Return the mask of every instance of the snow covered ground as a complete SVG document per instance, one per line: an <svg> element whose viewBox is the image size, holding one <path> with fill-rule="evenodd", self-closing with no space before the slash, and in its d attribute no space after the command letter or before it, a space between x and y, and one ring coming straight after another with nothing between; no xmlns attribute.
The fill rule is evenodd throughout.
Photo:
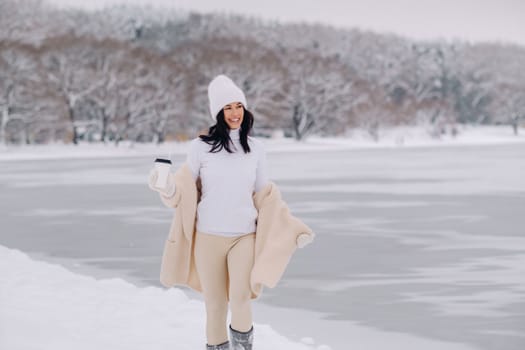
<svg viewBox="0 0 525 350"><path fill-rule="evenodd" d="M204 316L205 312L203 302L192 300L178 289L166 290L154 287L139 288L121 279L98 279L73 273L60 266L30 259L25 253L0 246L0 276L0 311L0 349L7 350L88 350L96 349L119 350L143 350L147 349L166 350L186 350L203 349ZM440 342L403 334L382 332L359 326L352 326L346 330L354 349L384 350L385 344L394 344L388 349L467 350L471 347ZM275 332L270 326L256 323L255 328L256 332L254 348L258 350L306 350L311 349L326 350L333 349L327 345L317 344L312 337L304 337L301 343L293 342Z"/></svg>
<svg viewBox="0 0 525 350"><path fill-rule="evenodd" d="M0 284L1 295L0 304L0 348L6 350L59 349L135 349L139 350L150 349L203 349L204 309L202 302L191 300L181 291L176 289L165 290L153 287L138 288L120 279L109 279L97 280L92 277L75 274L57 265L34 261L21 252L0 246L0 273L2 277ZM298 350L315 349L330 349L325 346L315 347L294 343L279 335L267 325L257 325L257 349L283 349Z"/></svg>
<svg viewBox="0 0 525 350"><path fill-rule="evenodd" d="M289 152L322 151L352 149L376 148L429 147L442 146L475 145L521 143L525 143L525 130L515 137L509 126L482 126L474 127L464 126L459 128L458 136L445 135L439 139L431 138L426 129L419 127L401 127L386 129L380 129L378 142L374 141L366 131L359 129L348 132L348 137L342 138L330 138L311 136L301 142L288 138L282 138L260 139L265 142L268 152ZM155 154L165 157L171 154L186 154L188 142L167 142L160 145L148 144L131 144L123 141L118 148L111 143L107 144L87 144L82 143L78 146L58 144L50 145L11 146L0 145L0 161L17 160L42 159L84 158L95 157L127 157L148 156Z"/></svg>
<svg viewBox="0 0 525 350"><path fill-rule="evenodd" d="M378 144L356 132L351 140L310 138L304 144L285 139L265 140L269 153L270 177L278 183L293 212L307 222L318 233L316 243L297 253L276 290L267 290L254 306L258 349L426 349L523 349L525 345L524 323L525 287L525 218L520 214L525 204L525 137L512 135L510 127L463 130L457 139L432 140L416 129L385 131ZM109 145L11 147L0 149L0 288L0 350L51 349L201 349L204 337L204 311L201 299L187 290L160 288L158 281L159 256L172 214L144 184L154 157L172 154L176 164L184 160L186 143L115 148Z"/></svg>

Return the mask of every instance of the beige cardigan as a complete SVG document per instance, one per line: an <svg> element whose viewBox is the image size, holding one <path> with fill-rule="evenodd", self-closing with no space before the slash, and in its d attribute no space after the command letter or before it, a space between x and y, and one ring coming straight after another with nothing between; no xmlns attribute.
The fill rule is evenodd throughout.
<svg viewBox="0 0 525 350"><path fill-rule="evenodd" d="M276 185L272 181L261 190L253 195L254 204L258 212L256 232L254 265L251 274L252 299L258 297L262 290L263 285L271 288L275 287L282 276L291 257L297 248L296 239L300 234L305 233L314 236L313 231L305 224L291 214ZM193 252L196 229L196 217L197 205L200 200L200 178L195 182L188 165L184 163L175 173L171 173L176 185L176 192L172 197L168 198L161 195L161 199L166 206L176 208L167 239L165 243L161 265L160 280L163 286L186 285L202 293L200 281L195 265Z"/></svg>

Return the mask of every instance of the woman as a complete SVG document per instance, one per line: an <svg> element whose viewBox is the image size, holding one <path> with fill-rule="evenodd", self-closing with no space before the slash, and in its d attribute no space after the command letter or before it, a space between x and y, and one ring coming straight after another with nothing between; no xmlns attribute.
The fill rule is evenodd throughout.
<svg viewBox="0 0 525 350"><path fill-rule="evenodd" d="M280 276L294 247L290 247L282 258L282 263L263 263L269 236L268 231L276 232L275 228L270 229L270 219L265 219L266 229L261 228L259 213L263 206L266 213L284 213L284 220L279 228L287 228L297 245L302 246L311 241L314 235L308 227L289 215L287 209L276 199L271 200L271 193L278 192L268 180L266 165L266 154L262 142L249 136L254 120L253 116L248 110L245 95L230 78L220 74L212 80L208 87L210 114L215 123L209 130L208 135L203 135L191 141L185 167L169 178L167 187L161 189L154 186L157 176L154 168L150 174L149 184L152 189L159 192L164 203L170 207L181 208L180 212L195 212L195 216L184 218L181 213L174 220L171 231L182 231L178 233L171 233L165 248L161 278L164 285L185 284L203 292L206 308L206 321L207 350L218 349L251 350L253 342L253 328L251 300L260 293L257 281L273 287ZM192 199L193 194L188 187L196 187L199 193L195 211L190 201L182 202L181 196ZM228 339L227 328L228 303L231 311L230 335L231 345ZM183 272L166 272L176 264L187 266ZM190 169L191 183L186 180L189 176L184 176L184 169ZM260 263L259 273L255 272L254 264L257 259ZM162 277L171 273L175 276L168 281ZM194 217L197 227L188 229ZM275 218L276 214L267 214Z"/></svg>

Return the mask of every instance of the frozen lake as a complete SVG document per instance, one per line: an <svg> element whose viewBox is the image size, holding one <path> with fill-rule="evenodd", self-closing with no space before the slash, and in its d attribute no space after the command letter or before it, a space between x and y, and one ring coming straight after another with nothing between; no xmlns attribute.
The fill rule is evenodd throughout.
<svg viewBox="0 0 525 350"><path fill-rule="evenodd" d="M266 289L256 306L255 321L270 323L284 335L300 337L308 334L338 349L344 349L344 324L348 322L386 331L406 333L447 342L464 344L476 349L525 349L525 144L507 145L376 149L268 153L270 176L280 187L293 213L312 227L317 234L316 242L295 255L283 279L275 290ZM39 259L59 262L69 269L102 278L119 277L140 285L160 286L158 280L160 257L172 214L147 187L146 178L153 161L153 157L19 161L0 162L0 245L22 250ZM307 311L319 318L294 324L289 319ZM174 159L180 164L184 156L177 155ZM296 324L306 328L303 334ZM350 338L347 348L354 348Z"/></svg>

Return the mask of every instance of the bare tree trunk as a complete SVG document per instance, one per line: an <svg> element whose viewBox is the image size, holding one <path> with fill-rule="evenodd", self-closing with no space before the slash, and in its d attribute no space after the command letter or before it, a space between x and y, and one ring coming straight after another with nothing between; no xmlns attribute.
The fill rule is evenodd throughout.
<svg viewBox="0 0 525 350"><path fill-rule="evenodd" d="M7 145L6 134L6 130L7 123L9 119L9 109L7 105L5 105L2 109L0 129L0 142L5 142L3 143Z"/></svg>
<svg viewBox="0 0 525 350"><path fill-rule="evenodd" d="M109 120L109 116L106 113L105 109L101 112L103 113L102 120L101 132L100 141L106 144L107 130Z"/></svg>
<svg viewBox="0 0 525 350"><path fill-rule="evenodd" d="M294 129L295 139L299 141L305 137L315 124L315 122L311 116L311 115L303 111L299 105L295 105L293 112L293 125Z"/></svg>
<svg viewBox="0 0 525 350"><path fill-rule="evenodd" d="M74 112L74 104L65 92L61 92L63 93L63 98L67 107L68 115L69 119L71 123L73 135L72 138L73 144L77 145L78 143L78 134L77 127L75 123Z"/></svg>
<svg viewBox="0 0 525 350"><path fill-rule="evenodd" d="M9 123L11 108L10 109L11 102L11 93L13 89L13 85L11 83L7 88L7 89L4 96L5 98L5 104L2 109L2 113L1 117L2 117L0 128L0 142L4 142L7 146L6 133L6 129L8 121Z"/></svg>
<svg viewBox="0 0 525 350"><path fill-rule="evenodd" d="M156 135L156 144L158 145L164 142L164 134L163 130L159 130L155 133Z"/></svg>
<svg viewBox="0 0 525 350"><path fill-rule="evenodd" d="M376 143L379 141L379 128L380 124L378 120L376 120L371 123L370 124L367 129L368 132Z"/></svg>
<svg viewBox="0 0 525 350"><path fill-rule="evenodd" d="M73 144L78 145L78 135L77 126L75 125L74 114L74 110L68 103L68 108L69 118L71 122L73 134L73 140L72 138Z"/></svg>
<svg viewBox="0 0 525 350"><path fill-rule="evenodd" d="M32 144L31 143L31 141L29 133L29 125L26 123L24 123L23 128L24 140L26 145Z"/></svg>

